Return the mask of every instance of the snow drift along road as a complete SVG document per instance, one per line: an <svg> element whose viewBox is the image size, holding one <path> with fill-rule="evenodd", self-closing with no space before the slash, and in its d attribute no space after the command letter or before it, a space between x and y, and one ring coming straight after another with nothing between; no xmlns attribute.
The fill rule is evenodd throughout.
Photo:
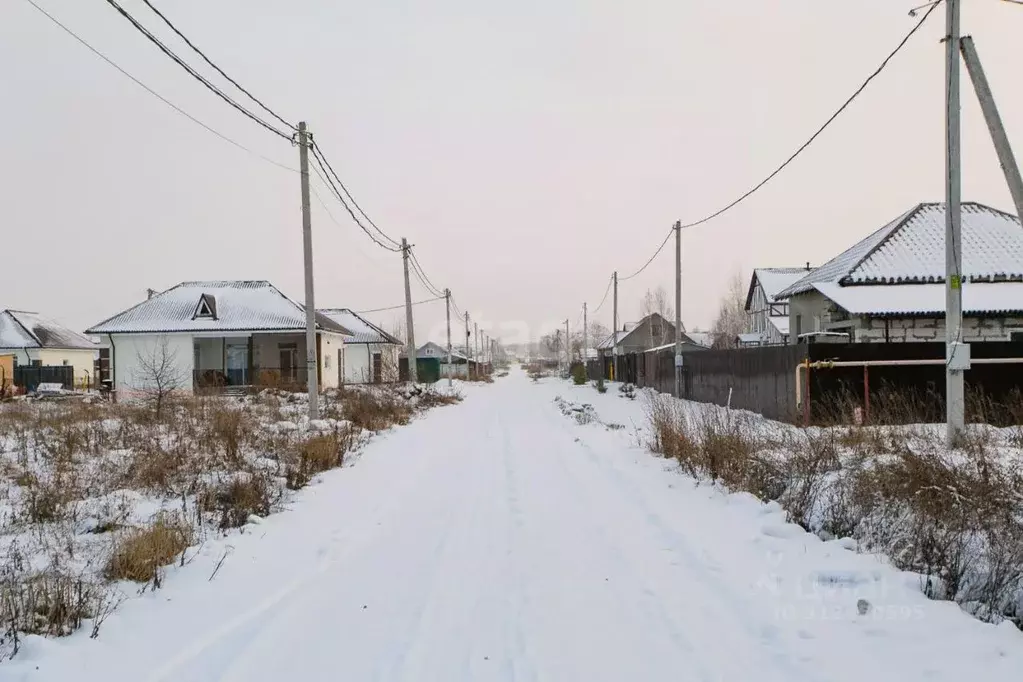
<svg viewBox="0 0 1023 682"><path fill-rule="evenodd" d="M94 682L341 680L394 682L523 681L812 681L1016 679L1023 668L1023 635L1010 626L984 626L951 604L928 602L908 577L837 542L825 543L786 523L780 509L694 485L639 447L633 426L642 424L642 404L551 379L537 385L515 373L493 386L469 387L467 399L374 440L355 466L326 474L322 483L302 492L294 508L229 539L234 551L212 582L208 579L224 547L208 547L192 564L169 575L165 589L126 604L106 623L98 641L80 634L62 642L31 638L18 660L0 667L0 679ZM592 402L598 418L627 427L614 431L599 423L579 425L561 413L552 398ZM861 598L870 603L865 615L856 606Z"/></svg>

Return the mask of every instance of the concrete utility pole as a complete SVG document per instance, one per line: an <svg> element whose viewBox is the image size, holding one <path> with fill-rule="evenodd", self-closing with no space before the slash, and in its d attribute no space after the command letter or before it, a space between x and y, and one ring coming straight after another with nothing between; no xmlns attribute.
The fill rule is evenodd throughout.
<svg viewBox="0 0 1023 682"><path fill-rule="evenodd" d="M617 380L618 334L618 281L617 270L613 274L613 305L612 364L612 380Z"/></svg>
<svg viewBox="0 0 1023 682"><path fill-rule="evenodd" d="M480 370L479 357L479 332L478 323L474 323L473 355L476 361L477 373L478 378Z"/></svg>
<svg viewBox="0 0 1023 682"><path fill-rule="evenodd" d="M970 367L970 350L968 345L962 343L962 251L961 231L960 68L959 64L961 0L946 0L946 236L945 240L946 262L946 392L947 439L950 448L956 441L965 425L965 405L964 372Z"/></svg>
<svg viewBox="0 0 1023 682"><path fill-rule="evenodd" d="M582 361L588 376L588 316L587 303L583 302L583 328Z"/></svg>
<svg viewBox="0 0 1023 682"><path fill-rule="evenodd" d="M319 419L318 398L318 376L317 372L318 362L316 341L312 238L311 233L311 216L308 154L310 143L309 133L305 122L299 122L297 131L300 160L300 174L303 241L305 298L306 318L306 361L308 404L308 416L310 420Z"/></svg>
<svg viewBox="0 0 1023 682"><path fill-rule="evenodd" d="M411 294L409 276L409 248L406 238L402 238L401 246L403 257L405 298L407 337L407 347L406 352L408 360L408 371L409 381L413 384L417 383L417 357L414 339L414 328Z"/></svg>
<svg viewBox="0 0 1023 682"><path fill-rule="evenodd" d="M451 298L450 289L445 288L446 312L447 346L447 367L449 386L450 387L453 381L452 374L453 370L452 359L451 323Z"/></svg>
<svg viewBox="0 0 1023 682"><path fill-rule="evenodd" d="M565 321L566 343L565 342L566 350L566 369L570 371L571 369L571 345L569 327L569 320L567 317Z"/></svg>
<svg viewBox="0 0 1023 682"><path fill-rule="evenodd" d="M682 334L681 309L682 305L681 290L681 222L677 221L674 226L676 239L676 270L675 299L675 397L681 397L682 355Z"/></svg>
<svg viewBox="0 0 1023 682"><path fill-rule="evenodd" d="M966 36L960 39L961 53L968 72L971 78L1001 166L1018 215L1023 221L1023 181L992 93L971 36Z"/></svg>

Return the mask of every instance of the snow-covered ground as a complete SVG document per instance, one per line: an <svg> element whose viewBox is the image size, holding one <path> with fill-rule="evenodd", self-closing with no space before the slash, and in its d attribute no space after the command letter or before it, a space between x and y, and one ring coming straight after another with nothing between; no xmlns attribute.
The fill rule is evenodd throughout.
<svg viewBox="0 0 1023 682"><path fill-rule="evenodd" d="M225 548L211 544L184 568L169 570L162 589L129 601L108 619L98 639L88 639L88 627L65 639L28 638L17 659L0 667L2 680L118 681L207 680L555 681L690 680L812 681L1017 679L1023 667L1023 635L1010 623L994 626L975 621L952 603L931 601L921 594L917 577L896 571L876 556L854 553L844 540L825 542L788 523L779 507L694 482L678 473L674 464L648 454L643 403L551 378L534 383L516 370L491 386L466 386L464 403L441 409L371 440L356 466L324 473L321 482L297 493L288 511L268 517L248 532L228 538L231 553L211 581ZM580 419L570 404L592 404Z"/></svg>

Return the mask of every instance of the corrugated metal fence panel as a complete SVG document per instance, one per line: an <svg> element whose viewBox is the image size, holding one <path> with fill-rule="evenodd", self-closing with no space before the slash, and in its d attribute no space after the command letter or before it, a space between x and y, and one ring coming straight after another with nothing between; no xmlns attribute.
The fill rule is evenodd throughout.
<svg viewBox="0 0 1023 682"><path fill-rule="evenodd" d="M14 384L28 392L34 391L40 383L50 383L61 384L64 389L74 389L74 366L35 366L19 365L14 368Z"/></svg>

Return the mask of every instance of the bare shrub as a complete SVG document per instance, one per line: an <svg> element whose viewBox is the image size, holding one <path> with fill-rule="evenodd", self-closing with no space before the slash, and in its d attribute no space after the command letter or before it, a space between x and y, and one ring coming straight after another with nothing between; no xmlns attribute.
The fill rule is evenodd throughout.
<svg viewBox="0 0 1023 682"><path fill-rule="evenodd" d="M236 475L226 482L202 490L198 497L197 503L202 512L218 514L218 524L221 529L235 528L244 525L252 515L268 516L279 499L272 482L264 474Z"/></svg>
<svg viewBox="0 0 1023 682"><path fill-rule="evenodd" d="M55 561L43 570L30 570L28 560L16 544L12 544L8 551L4 564L0 566L0 654L14 658L20 647L20 638L23 633L50 636L66 636L78 629L84 620L99 616L111 601L110 594L104 586L81 575L76 575Z"/></svg>
<svg viewBox="0 0 1023 682"><path fill-rule="evenodd" d="M129 531L117 540L110 557L104 569L104 577L109 580L128 580L144 583L153 583L154 588L158 588L161 582L160 569L171 563L192 543L192 528L175 516L162 514L157 516L150 525Z"/></svg>
<svg viewBox="0 0 1023 682"><path fill-rule="evenodd" d="M156 420L160 421L164 415L164 410L171 398L190 379L177 364L177 351L170 347L167 337L161 336L156 342L146 349L140 349L136 355L137 370L136 379L139 384L137 388L143 392Z"/></svg>
<svg viewBox="0 0 1023 682"><path fill-rule="evenodd" d="M446 405L455 404L459 402L463 399L461 395L456 393L442 393L431 388L427 388L418 396L418 406L424 409L431 409L435 407Z"/></svg>

